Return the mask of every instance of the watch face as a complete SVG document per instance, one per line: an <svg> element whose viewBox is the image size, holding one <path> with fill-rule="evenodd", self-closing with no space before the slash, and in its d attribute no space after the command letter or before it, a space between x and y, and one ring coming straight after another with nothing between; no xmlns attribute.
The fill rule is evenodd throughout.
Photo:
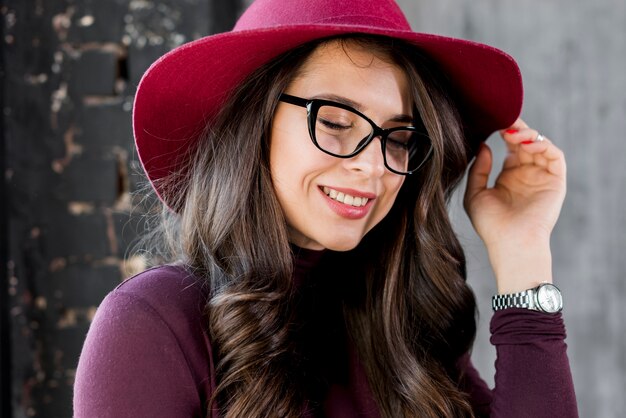
<svg viewBox="0 0 626 418"><path fill-rule="evenodd" d="M537 302L540 308L544 311L550 313L554 313L559 312L562 308L562 297L560 292L556 286L549 284L540 286L537 292Z"/></svg>

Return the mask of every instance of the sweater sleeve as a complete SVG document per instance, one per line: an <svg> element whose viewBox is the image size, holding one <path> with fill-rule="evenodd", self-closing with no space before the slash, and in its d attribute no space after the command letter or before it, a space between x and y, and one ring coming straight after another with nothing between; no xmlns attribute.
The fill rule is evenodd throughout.
<svg viewBox="0 0 626 418"><path fill-rule="evenodd" d="M190 417L203 416L202 405L189 365L177 339L165 320L146 302L136 295L126 293L118 289L107 296L99 308L86 338L78 365L74 389L74 413L76 418L125 417Z"/></svg>
<svg viewBox="0 0 626 418"><path fill-rule="evenodd" d="M577 405L565 342L566 332L561 314L549 315L524 309L512 308L496 312L492 318L490 326L491 334L491 342L496 348L497 355L496 362L495 387L491 392L469 360L469 356L461 358L459 365L464 372L460 387L468 394L476 416L497 418L502 417L511 418L524 417L543 418L578 418Z"/></svg>

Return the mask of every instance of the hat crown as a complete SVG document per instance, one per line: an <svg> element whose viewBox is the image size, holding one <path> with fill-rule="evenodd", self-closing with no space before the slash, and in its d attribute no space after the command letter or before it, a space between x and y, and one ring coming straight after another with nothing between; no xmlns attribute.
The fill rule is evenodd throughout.
<svg viewBox="0 0 626 418"><path fill-rule="evenodd" d="M256 29L265 29L288 26L327 24L353 26L365 26L373 28L400 30L411 30L410 25L398 5L392 0L256 0L244 13L235 25L234 31L242 31Z"/></svg>

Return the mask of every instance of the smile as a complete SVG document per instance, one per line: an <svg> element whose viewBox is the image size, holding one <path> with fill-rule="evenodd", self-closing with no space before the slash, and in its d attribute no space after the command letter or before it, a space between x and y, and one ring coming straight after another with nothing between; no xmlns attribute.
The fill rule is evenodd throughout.
<svg viewBox="0 0 626 418"><path fill-rule="evenodd" d="M324 193L329 197L334 200L344 204L356 207L361 207L366 205L369 199L365 197L357 197L332 189L328 187L323 187Z"/></svg>

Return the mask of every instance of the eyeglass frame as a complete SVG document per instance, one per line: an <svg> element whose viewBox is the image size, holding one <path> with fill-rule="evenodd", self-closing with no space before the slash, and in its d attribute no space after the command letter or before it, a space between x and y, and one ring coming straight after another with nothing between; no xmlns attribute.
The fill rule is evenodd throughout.
<svg viewBox="0 0 626 418"><path fill-rule="evenodd" d="M382 128L361 112L348 105L333 101L322 99L308 99L299 97L285 93L281 93L278 99L280 101L307 109L307 122L310 139L319 150L327 154L335 157L344 159L351 158L357 155L367 147L376 137L380 137L382 153L385 167L390 171L399 175L409 175L418 171L426 162L430 157L434 148L429 136L425 135L430 140L430 148L423 160L415 169L405 172L401 172L391 168L387 162L386 149L386 140L391 133L402 130L422 133L416 126L403 126L391 128ZM324 149L317 143L315 132L316 119L318 110L325 105L337 107L351 112L359 116L369 123L373 129L368 139L364 141L351 153L347 155L338 155Z"/></svg>

